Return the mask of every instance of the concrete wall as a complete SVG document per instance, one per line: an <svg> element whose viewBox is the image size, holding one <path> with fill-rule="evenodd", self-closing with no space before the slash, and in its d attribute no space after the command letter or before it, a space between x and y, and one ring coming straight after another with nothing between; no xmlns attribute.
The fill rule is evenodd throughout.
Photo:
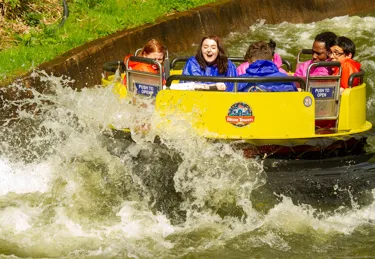
<svg viewBox="0 0 375 259"><path fill-rule="evenodd" d="M279 23L285 21L297 23L311 22L342 15L350 15L375 11L375 6L371 0L250 0L224 0L192 10L167 16L159 19L156 24L151 24L128 30L124 30L110 36L90 42L67 53L49 62L42 64L39 68L58 76L65 75L75 80L71 87L78 88L100 84L101 75L103 71L102 67L105 62L117 60L122 60L125 55L133 52L140 47L149 39L153 37L160 39L168 48L170 53L189 50L192 43L199 43L202 36L209 34L216 34L223 37L234 31L238 32L245 31L258 19L266 19L267 23ZM32 80L28 80L26 75L26 79L31 86L37 84Z"/></svg>

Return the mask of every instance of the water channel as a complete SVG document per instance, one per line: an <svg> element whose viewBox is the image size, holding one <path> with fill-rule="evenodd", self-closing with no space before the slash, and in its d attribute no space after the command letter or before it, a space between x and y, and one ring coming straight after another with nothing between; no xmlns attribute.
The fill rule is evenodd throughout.
<svg viewBox="0 0 375 259"><path fill-rule="evenodd" d="M120 136L114 136L107 130L110 123L118 127L132 126L145 120L143 113L138 113L126 102L113 95L111 87L93 87L75 91L65 86L68 79L49 75L36 71L35 75L50 85L49 94L34 93L35 99L18 101L11 104L19 107L19 120L14 121L10 118L0 129L0 258L375 258L375 186L375 160L371 154L375 145L373 137L368 138L368 155L324 161L293 162L247 159L226 144L212 143L195 135L183 121L177 122L175 132L151 132L145 135L135 134L135 142ZM368 121L375 123L375 54L374 38L375 16L343 16L307 24L284 23L273 25L261 20L250 26L248 32L243 34L234 33L223 39L231 56L242 56L252 41L274 39L277 44L276 52L293 64L300 48L311 48L314 36L318 33L327 30L349 37L357 44L356 60L361 62L366 73ZM161 136L157 144L149 142L156 135ZM14 82L14 87L22 89L25 87ZM190 55L197 48L193 45ZM20 109L27 106L31 109Z"/></svg>

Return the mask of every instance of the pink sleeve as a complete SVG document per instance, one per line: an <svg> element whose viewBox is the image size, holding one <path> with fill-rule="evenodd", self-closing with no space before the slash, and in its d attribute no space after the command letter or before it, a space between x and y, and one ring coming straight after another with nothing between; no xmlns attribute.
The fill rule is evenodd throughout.
<svg viewBox="0 0 375 259"><path fill-rule="evenodd" d="M308 68L313 62L314 61L310 60L300 64L297 68L294 74L294 76L306 77ZM325 67L313 67L310 72L310 76L324 76L329 75L329 72L327 68Z"/></svg>
<svg viewBox="0 0 375 259"><path fill-rule="evenodd" d="M327 68L325 67L317 67L312 71L311 71L310 75L313 76L325 76L329 75L329 72Z"/></svg>
<svg viewBox="0 0 375 259"><path fill-rule="evenodd" d="M273 61L277 66L279 69L282 65L282 60L280 55L276 53L275 52L273 59Z"/></svg>
<svg viewBox="0 0 375 259"><path fill-rule="evenodd" d="M282 68L280 67L278 68L279 72L286 74L287 76L288 74L289 73Z"/></svg>
<svg viewBox="0 0 375 259"><path fill-rule="evenodd" d="M236 71L237 69L237 75L241 75L246 73L246 70L249 66L249 64L250 63L246 62L241 64L237 67Z"/></svg>
<svg viewBox="0 0 375 259"><path fill-rule="evenodd" d="M310 65L312 61L311 60L307 60L309 61L306 61L302 63L297 66L295 71L294 76L306 77L307 70L309 65Z"/></svg>

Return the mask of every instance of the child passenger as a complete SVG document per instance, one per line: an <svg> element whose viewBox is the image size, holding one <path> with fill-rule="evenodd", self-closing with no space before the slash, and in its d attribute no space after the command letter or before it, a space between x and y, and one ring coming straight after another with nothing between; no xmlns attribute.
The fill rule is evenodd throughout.
<svg viewBox="0 0 375 259"><path fill-rule="evenodd" d="M348 85L348 81L351 74L355 73L360 71L361 65L358 61L353 60L355 53L356 48L354 42L350 39L346 37L342 36L336 39L333 45L330 49L330 56L333 61L337 61L341 63L342 72L341 75L340 90L341 92L345 89L349 87ZM354 78L353 86L359 85L359 78ZM335 67L334 70L334 75L337 75L339 73L339 69Z"/></svg>
<svg viewBox="0 0 375 259"><path fill-rule="evenodd" d="M155 39L150 39L143 47L138 56L153 59L161 64L163 64L165 57L166 52L166 48L162 43ZM129 64L129 68L140 71L154 73L154 74L158 73L158 66L150 64L140 62L130 61ZM129 58L130 58L131 54L128 54L124 59L125 64ZM126 84L126 78L125 76L123 82L125 86Z"/></svg>
<svg viewBox="0 0 375 259"><path fill-rule="evenodd" d="M209 76L218 76L233 77L237 76L236 67L228 58L223 46L221 39L218 36L212 35L203 37L197 51L196 55L189 58L185 65L183 69L182 75ZM214 86L216 90L220 90L233 91L234 84L229 82L223 83L215 83L203 82L195 85L201 86L195 89L210 89L209 86Z"/></svg>
<svg viewBox="0 0 375 259"><path fill-rule="evenodd" d="M247 53L249 60L250 64L246 70L246 73L241 75L241 77L278 77L283 76L287 77L287 75L283 73L279 72L277 65L272 61L272 50L268 44L262 41L253 43L249 47ZM295 84L291 82L267 82L263 83L259 82L260 83L238 83L238 92L252 92L254 91L259 92L282 92L297 91Z"/></svg>
<svg viewBox="0 0 375 259"><path fill-rule="evenodd" d="M271 39L270 40L268 43L269 47L271 48L272 54L272 60L277 66L280 72L287 74L287 72L283 69L281 68L282 64L282 60L280 55L276 53L275 52L276 46L276 42ZM237 67L237 74L240 75L245 74L248 67L250 63L249 62L249 55L250 45L244 57L244 59L248 62L245 62L241 64Z"/></svg>

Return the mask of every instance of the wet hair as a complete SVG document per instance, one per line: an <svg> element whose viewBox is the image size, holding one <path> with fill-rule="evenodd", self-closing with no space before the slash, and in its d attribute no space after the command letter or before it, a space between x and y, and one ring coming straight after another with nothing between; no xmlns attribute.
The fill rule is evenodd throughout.
<svg viewBox="0 0 375 259"><path fill-rule="evenodd" d="M163 60L165 59L166 47L161 43L158 40L154 39L150 39L144 46L142 49L141 53L140 51L140 56L144 55L148 55L148 54L156 52L163 53Z"/></svg>
<svg viewBox="0 0 375 259"><path fill-rule="evenodd" d="M263 41L257 41L259 42L252 43L248 48L244 57L247 61L251 62L251 59L262 60L272 60L273 56L272 55L272 50L268 43L267 43Z"/></svg>
<svg viewBox="0 0 375 259"><path fill-rule="evenodd" d="M315 37L314 41L323 42L325 45L326 50L328 50L333 46L335 39L336 41L337 35L335 33L328 31L320 33Z"/></svg>
<svg viewBox="0 0 375 259"><path fill-rule="evenodd" d="M219 50L218 55L215 61L216 66L217 65L219 73L223 74L227 71L228 67L228 57L224 48L221 40L218 36L214 35L209 35L211 36L207 36L203 37L199 46L195 57L201 68L204 69L206 68L207 64L204 58L202 51L202 47L203 43L206 39L210 39L215 41L217 43L218 49Z"/></svg>
<svg viewBox="0 0 375 259"><path fill-rule="evenodd" d="M268 44L272 51L272 56L274 56L276 47L276 42L271 39L270 39L268 43Z"/></svg>
<svg viewBox="0 0 375 259"><path fill-rule="evenodd" d="M356 49L354 42L350 39L346 37L342 36L338 37L337 38L334 42L334 46L338 45L337 46L343 49L343 51L346 55L351 54L352 54L352 59L355 55Z"/></svg>

